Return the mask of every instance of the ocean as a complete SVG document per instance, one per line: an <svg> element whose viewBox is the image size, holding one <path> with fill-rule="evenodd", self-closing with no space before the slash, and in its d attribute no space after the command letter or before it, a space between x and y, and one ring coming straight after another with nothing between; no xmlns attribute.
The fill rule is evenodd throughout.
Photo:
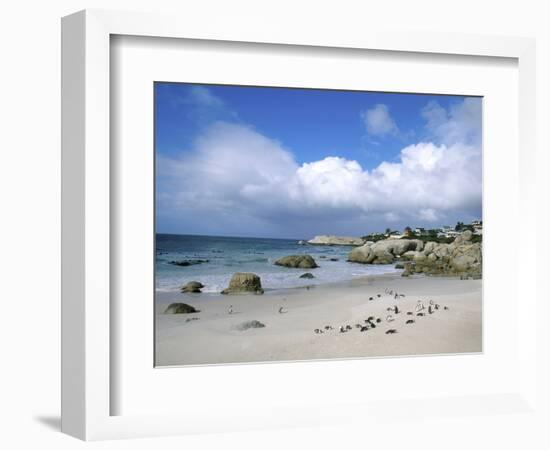
<svg viewBox="0 0 550 450"><path fill-rule="evenodd" d="M190 281L198 281L205 285L203 292L217 293L227 287L234 272L252 272L260 276L263 288L267 290L272 289L289 288L349 280L361 276L395 272L394 265L365 265L346 262L347 255L353 247L343 246L299 245L298 240L282 239L230 237L185 235L156 234L156 262L155 266L156 286L157 291L176 291L183 285ZM276 259L291 254L310 254L320 267L315 269L294 269L277 266L273 264ZM188 261L193 263L200 259L202 263L183 266L170 264L174 261ZM310 271L316 278L310 279L302 279L298 276Z"/></svg>

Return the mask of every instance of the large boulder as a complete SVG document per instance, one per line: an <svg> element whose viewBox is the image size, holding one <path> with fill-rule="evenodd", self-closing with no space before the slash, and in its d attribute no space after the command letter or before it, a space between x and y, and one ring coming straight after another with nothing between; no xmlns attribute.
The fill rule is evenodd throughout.
<svg viewBox="0 0 550 450"><path fill-rule="evenodd" d="M201 312L192 306L185 303L171 303L165 311L165 314L187 314Z"/></svg>
<svg viewBox="0 0 550 450"><path fill-rule="evenodd" d="M351 251L348 255L348 261L367 264L372 262L375 256L370 244L366 244L356 248Z"/></svg>
<svg viewBox="0 0 550 450"><path fill-rule="evenodd" d="M396 257L400 257L406 253L411 252L420 252L423 248L423 241L415 239L387 239L370 244L366 244L351 251L348 255L348 261L369 264L391 264Z"/></svg>
<svg viewBox="0 0 550 450"><path fill-rule="evenodd" d="M410 261L414 259L416 255L420 253L420 252L415 251L411 250L404 253L400 256L400 259L406 261Z"/></svg>
<svg viewBox="0 0 550 450"><path fill-rule="evenodd" d="M343 236L323 235L319 235L308 241L309 244L320 245L339 245L360 246L364 244L364 240L360 238L354 237Z"/></svg>
<svg viewBox="0 0 550 450"><path fill-rule="evenodd" d="M261 285L261 280L259 276L253 273L235 273L232 277L230 281L229 287L225 289L220 293L225 294L241 294L248 293L259 294L263 294L264 292Z"/></svg>
<svg viewBox="0 0 550 450"><path fill-rule="evenodd" d="M201 283L196 281L191 281L181 287L181 292L184 293L200 293L202 288L205 286Z"/></svg>
<svg viewBox="0 0 550 450"><path fill-rule="evenodd" d="M432 241L428 241L424 246L424 250L423 248L424 253L428 255L433 252L437 245L437 242Z"/></svg>
<svg viewBox="0 0 550 450"><path fill-rule="evenodd" d="M318 267L314 259L309 255L291 255L280 258L273 263L276 265L293 268L300 268L305 269L314 268Z"/></svg>

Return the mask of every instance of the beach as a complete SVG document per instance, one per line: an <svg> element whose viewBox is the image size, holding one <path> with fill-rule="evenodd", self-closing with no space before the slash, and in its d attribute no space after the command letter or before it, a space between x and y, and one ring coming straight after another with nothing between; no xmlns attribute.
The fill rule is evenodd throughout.
<svg viewBox="0 0 550 450"><path fill-rule="evenodd" d="M182 293L172 290L157 290L155 322L156 329L155 360L156 366L167 366L308 360L459 353L474 353L482 351L482 280L464 279L457 277L414 275L406 278L397 273L360 276L349 280L287 288L265 289L265 294L222 295L218 293ZM194 306L200 312L188 314L164 314L168 304L180 302ZM240 329L243 323L257 321L265 326L259 328ZM372 316L375 326L361 332L357 325L365 326L365 320ZM424 307L419 317L416 310L419 300ZM348 327L352 328L340 333L339 327ZM386 309L398 306L398 313ZM431 300L434 306L428 312Z"/></svg>

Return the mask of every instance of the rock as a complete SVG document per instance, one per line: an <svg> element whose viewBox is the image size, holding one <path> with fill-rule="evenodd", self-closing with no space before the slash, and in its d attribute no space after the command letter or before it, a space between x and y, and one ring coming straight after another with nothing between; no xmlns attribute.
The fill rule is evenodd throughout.
<svg viewBox="0 0 550 450"><path fill-rule="evenodd" d="M274 262L275 265L283 266L293 268L303 268L305 269L318 267L314 259L309 255L290 255L279 259Z"/></svg>
<svg viewBox="0 0 550 450"><path fill-rule="evenodd" d="M354 262L366 264L371 263L375 256L371 245L367 244L356 248L351 251L348 255L348 262Z"/></svg>
<svg viewBox="0 0 550 450"><path fill-rule="evenodd" d="M244 331L253 328L262 328L266 325L257 320L249 320L251 321L246 321L242 323L235 326L236 329L240 331Z"/></svg>
<svg viewBox="0 0 550 450"><path fill-rule="evenodd" d="M313 274L309 273L305 273L303 274L298 278L312 279L316 277Z"/></svg>
<svg viewBox="0 0 550 450"><path fill-rule="evenodd" d="M413 250L403 253L400 257L401 259L405 261L409 261L413 260L416 255L420 253L418 252Z"/></svg>
<svg viewBox="0 0 550 450"><path fill-rule="evenodd" d="M200 293L202 288L205 286L201 283L196 281L192 281L190 282L189 282L185 285L181 287L181 292L184 293Z"/></svg>
<svg viewBox="0 0 550 450"><path fill-rule="evenodd" d="M463 232L463 233L456 237L452 244L456 246L462 243L466 242L471 241L473 235L471 231L467 230Z"/></svg>
<svg viewBox="0 0 550 450"><path fill-rule="evenodd" d="M196 265L210 262L207 260L195 259L197 260L178 260L170 261L169 264L185 267L186 266Z"/></svg>
<svg viewBox="0 0 550 450"><path fill-rule="evenodd" d="M414 264L409 262L404 264L404 270L401 275L401 276L406 277L408 277L414 273Z"/></svg>
<svg viewBox="0 0 550 450"><path fill-rule="evenodd" d="M387 239L376 242L373 246L373 251L384 251L390 253L395 256L400 256L408 251L423 251L423 241L415 239Z"/></svg>
<svg viewBox="0 0 550 450"><path fill-rule="evenodd" d="M376 256L374 260L373 259L372 264L389 264L393 263L394 259L394 256L390 253L386 251L382 252L380 252L375 254Z"/></svg>
<svg viewBox="0 0 550 450"><path fill-rule="evenodd" d="M437 242L431 241L429 242L427 242L424 246L423 252L427 255L428 255L433 252L437 245Z"/></svg>
<svg viewBox="0 0 550 450"><path fill-rule="evenodd" d="M397 269L404 269L405 267L404 263L398 263L396 264L395 264L394 268Z"/></svg>
<svg viewBox="0 0 550 450"><path fill-rule="evenodd" d="M391 264L395 258L400 257L406 253L409 255L404 259L409 259L413 256L407 252L420 252L423 248L423 241L415 239L385 239L372 244L366 244L351 251L348 255L348 261L353 262L357 262L369 264Z"/></svg>
<svg viewBox="0 0 550 450"><path fill-rule="evenodd" d="M298 245L307 245L307 242L303 240L299 240L301 241L298 241Z"/></svg>
<svg viewBox="0 0 550 450"><path fill-rule="evenodd" d="M263 294L264 292L261 285L261 281L259 276L253 273L235 273L232 277L230 281L229 287L225 289L220 293L225 294L242 294L246 293Z"/></svg>
<svg viewBox="0 0 550 450"><path fill-rule="evenodd" d="M320 245L341 245L360 246L364 244L363 239L355 237L342 236L324 235L319 235L308 241L309 244Z"/></svg>
<svg viewBox="0 0 550 450"><path fill-rule="evenodd" d="M339 261L339 258L330 258L329 260L334 262Z"/></svg>
<svg viewBox="0 0 550 450"><path fill-rule="evenodd" d="M165 314L185 314L196 313L201 312L192 306L185 303L171 303L165 311Z"/></svg>
<svg viewBox="0 0 550 450"><path fill-rule="evenodd" d="M456 275L462 278L467 279L472 277L481 278L482 270L482 254L480 243L471 244L472 233L467 231L460 235L450 244L438 244L432 247L432 252L428 254L424 251L413 258L415 264L414 271L418 273L424 273L430 275Z"/></svg>

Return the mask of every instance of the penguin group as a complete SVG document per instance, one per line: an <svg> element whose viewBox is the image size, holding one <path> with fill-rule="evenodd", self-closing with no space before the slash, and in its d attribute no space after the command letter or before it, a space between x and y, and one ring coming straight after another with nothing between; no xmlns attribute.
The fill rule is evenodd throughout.
<svg viewBox="0 0 550 450"><path fill-rule="evenodd" d="M427 308L423 300L418 300L413 311L406 311L406 316L424 317L433 314L440 309L447 311L450 307L440 305L431 300L428 301ZM371 315L361 323L356 323L353 327L349 324L341 325L337 328L338 333L346 333L351 331L355 328L362 332L377 328L377 327L384 320L380 317L376 317ZM402 313L400 308L396 303L394 305L386 308L387 315L384 322L391 323L396 321L396 316ZM384 293L396 300L405 296L405 294L399 293L391 289L385 288ZM313 332L320 335L335 329L331 325L327 325L322 328L316 328ZM417 323L413 318L409 318L405 320L405 325L411 325ZM384 332L388 335L398 333L397 329L391 328ZM381 298L382 294L379 293L374 296L369 297L367 301L373 301L377 298Z"/></svg>

